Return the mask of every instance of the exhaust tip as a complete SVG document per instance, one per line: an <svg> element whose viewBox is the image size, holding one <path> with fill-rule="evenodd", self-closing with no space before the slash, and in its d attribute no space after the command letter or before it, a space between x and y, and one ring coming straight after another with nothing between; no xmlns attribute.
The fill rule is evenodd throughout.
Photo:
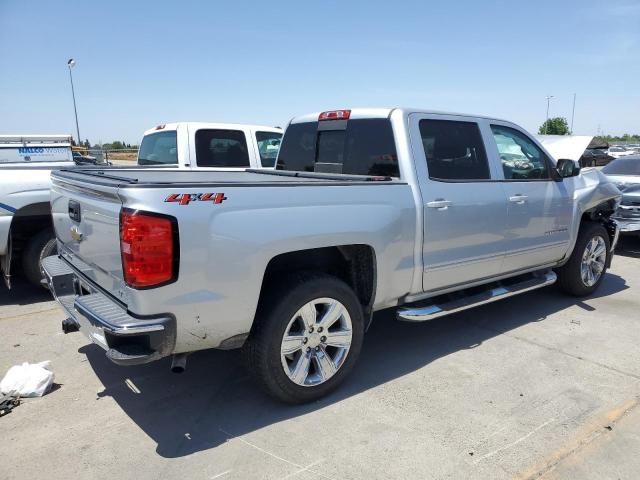
<svg viewBox="0 0 640 480"><path fill-rule="evenodd" d="M183 373L186 368L187 354L177 354L173 355L171 365L171 372L178 374Z"/></svg>
<svg viewBox="0 0 640 480"><path fill-rule="evenodd" d="M70 318L66 318L68 319L64 319L61 323L62 330L64 334L67 334L79 331L79 326L74 319Z"/></svg>

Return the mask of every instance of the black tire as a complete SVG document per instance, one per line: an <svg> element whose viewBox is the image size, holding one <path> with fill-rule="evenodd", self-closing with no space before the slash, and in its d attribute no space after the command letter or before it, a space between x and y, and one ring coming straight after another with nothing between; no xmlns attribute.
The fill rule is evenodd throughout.
<svg viewBox="0 0 640 480"><path fill-rule="evenodd" d="M43 259L56 253L57 249L57 244L54 234L49 230L43 230L31 238L26 245L22 253L22 266L24 275L31 284L40 286L43 278L41 268L41 263Z"/></svg>
<svg viewBox="0 0 640 480"><path fill-rule="evenodd" d="M344 282L333 276L317 273L300 273L287 278L264 293L249 337L243 348L243 355L250 374L269 395L281 401L294 404L312 401L326 395L337 387L348 375L354 367L361 350L364 333L364 320L361 306L353 290ZM302 386L291 380L285 372L281 360L281 342L289 323L299 309L310 301L326 297L337 300L346 308L352 323L352 342L348 352L341 366L334 375L324 382L313 386Z"/></svg>
<svg viewBox="0 0 640 480"><path fill-rule="evenodd" d="M568 262L562 267L556 270L558 277L558 286L565 292L572 295L580 297L589 295L595 291L602 281L606 273L607 267L610 262L610 242L608 234L606 230L600 223L592 222L585 222L581 226L574 249ZM598 279L593 285L589 286L582 280L581 268L582 258L586 248L589 243L593 238L598 236L603 239L606 247L606 259L604 268Z"/></svg>

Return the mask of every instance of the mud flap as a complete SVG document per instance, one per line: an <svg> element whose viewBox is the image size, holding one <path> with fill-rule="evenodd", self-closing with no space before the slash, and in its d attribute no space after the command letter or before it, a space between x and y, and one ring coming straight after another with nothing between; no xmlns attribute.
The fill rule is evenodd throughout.
<svg viewBox="0 0 640 480"><path fill-rule="evenodd" d="M10 271L11 267L12 251L12 235L10 230L9 232L7 246L6 254L0 257L0 270L3 276L5 284L9 290L11 287L11 278Z"/></svg>

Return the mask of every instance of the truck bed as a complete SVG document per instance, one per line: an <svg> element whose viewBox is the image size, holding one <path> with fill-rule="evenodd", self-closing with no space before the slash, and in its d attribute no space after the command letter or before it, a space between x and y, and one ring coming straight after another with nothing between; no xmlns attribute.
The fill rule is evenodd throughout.
<svg viewBox="0 0 640 480"><path fill-rule="evenodd" d="M112 187L141 187L150 188L157 187L161 188L170 185L178 185L184 187L210 185L249 186L264 186L269 184L294 185L314 183L319 184L325 183L331 185L379 182L405 183L388 177L297 172L281 170L277 171L271 170L223 171L210 172L194 171L169 171L162 169L157 170L147 168L126 167L122 168L107 168L65 169L52 173L54 177L61 179L74 180Z"/></svg>

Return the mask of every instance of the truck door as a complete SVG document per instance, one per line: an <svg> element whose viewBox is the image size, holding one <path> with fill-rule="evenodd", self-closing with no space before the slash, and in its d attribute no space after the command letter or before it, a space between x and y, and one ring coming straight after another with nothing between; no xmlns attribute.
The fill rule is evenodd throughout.
<svg viewBox="0 0 640 480"><path fill-rule="evenodd" d="M552 161L543 149L524 132L510 124L492 121L490 125L493 141L489 143L490 155L498 156L504 180L503 184L508 204L507 227L507 241L503 271L507 273L551 263L561 259L569 247L569 231L571 223L573 206L571 193L564 182L554 180Z"/></svg>
<svg viewBox="0 0 640 480"><path fill-rule="evenodd" d="M501 273L505 235L507 208L501 184L494 181L498 170L488 160L479 122L473 118L450 115L414 114L410 116L411 143L423 202L423 290L432 291L492 277Z"/></svg>

